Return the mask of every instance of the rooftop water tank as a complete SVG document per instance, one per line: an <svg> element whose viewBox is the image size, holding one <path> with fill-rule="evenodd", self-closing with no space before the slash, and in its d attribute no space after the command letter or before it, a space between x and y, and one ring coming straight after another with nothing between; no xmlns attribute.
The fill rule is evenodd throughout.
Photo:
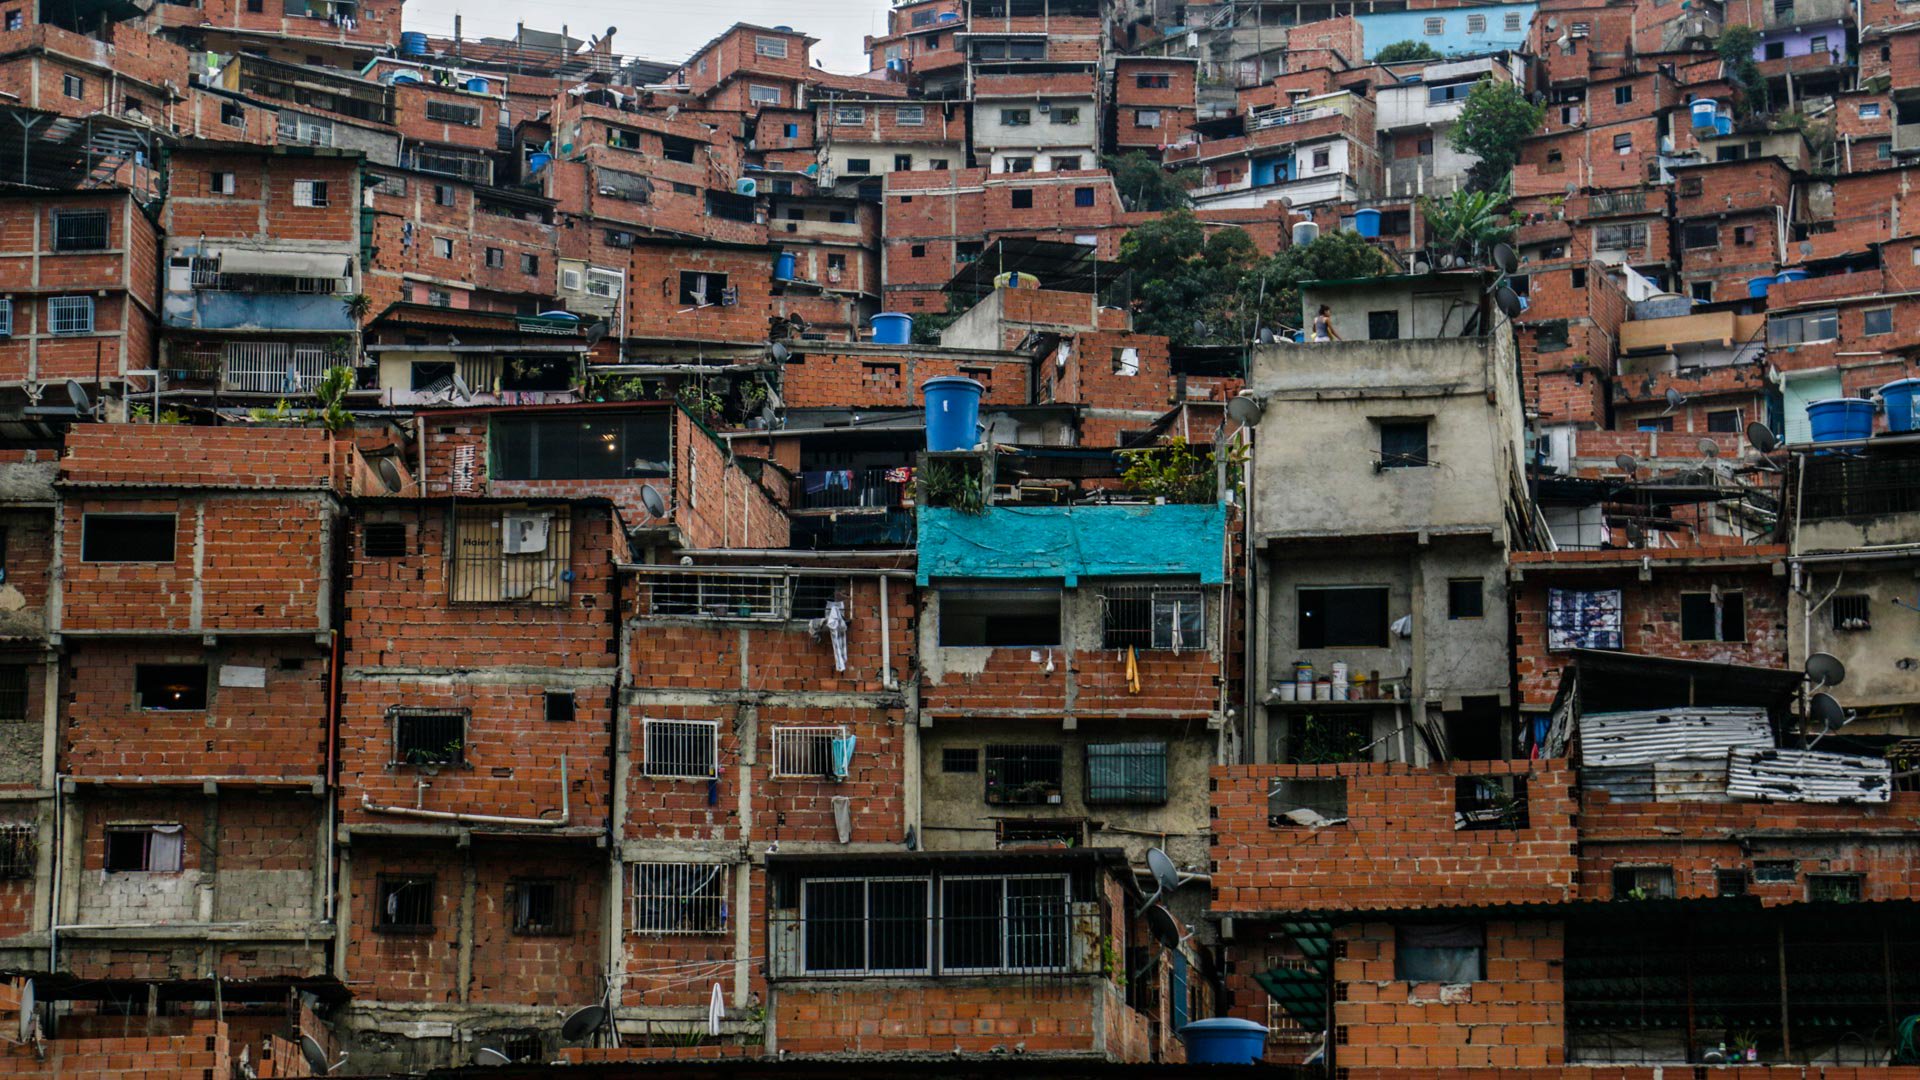
<svg viewBox="0 0 1920 1080"><path fill-rule="evenodd" d="M1809 402L1806 407L1812 439L1815 443L1866 439L1871 436L1875 406L1871 400L1862 398L1829 398Z"/></svg>
<svg viewBox="0 0 1920 1080"><path fill-rule="evenodd" d="M1319 226L1313 221L1303 221L1295 224L1292 229L1292 242L1294 246L1304 246L1313 242L1319 237Z"/></svg>
<svg viewBox="0 0 1920 1080"><path fill-rule="evenodd" d="M1697 98L1691 104L1692 127L1697 128L1714 128L1717 112L1717 101L1710 98Z"/></svg>
<svg viewBox="0 0 1920 1080"><path fill-rule="evenodd" d="M402 32L399 37L399 54L405 56L425 56L428 51L428 35L422 32Z"/></svg>
<svg viewBox="0 0 1920 1080"><path fill-rule="evenodd" d="M1907 378L1887 383L1879 388L1886 414L1888 431L1900 433L1920 431L1920 378Z"/></svg>
<svg viewBox="0 0 1920 1080"><path fill-rule="evenodd" d="M1238 1018L1221 1017L1192 1022L1180 1028L1178 1034L1185 1045L1187 1061L1194 1064L1233 1065L1251 1065L1259 1063L1264 1054L1268 1030L1264 1025Z"/></svg>

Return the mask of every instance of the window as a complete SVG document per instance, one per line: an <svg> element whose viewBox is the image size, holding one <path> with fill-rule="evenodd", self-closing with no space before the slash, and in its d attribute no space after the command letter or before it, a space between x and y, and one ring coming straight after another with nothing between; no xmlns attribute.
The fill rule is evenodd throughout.
<svg viewBox="0 0 1920 1080"><path fill-rule="evenodd" d="M588 295L607 299L618 298L623 281L623 275L618 271L595 267L589 267L586 280L586 291Z"/></svg>
<svg viewBox="0 0 1920 1080"><path fill-rule="evenodd" d="M1735 409L1709 411L1707 415L1707 431L1714 433L1737 433L1742 430L1740 410Z"/></svg>
<svg viewBox="0 0 1920 1080"><path fill-rule="evenodd" d="M679 302L684 305L704 307L720 303L729 286L729 274L693 271L681 271L679 275Z"/></svg>
<svg viewBox="0 0 1920 1080"><path fill-rule="evenodd" d="M80 99L84 97L85 89L85 83L82 77L71 74L64 74L62 78L64 95L69 98Z"/></svg>
<svg viewBox="0 0 1920 1080"><path fill-rule="evenodd" d="M1051 124L1059 126L1078 125L1080 116L1080 111L1078 107L1055 107L1051 110L1049 118Z"/></svg>
<svg viewBox="0 0 1920 1080"><path fill-rule="evenodd" d="M1056 589L1024 588L944 588L939 591L939 631L941 647L1044 647L1061 645L1061 593Z"/></svg>
<svg viewBox="0 0 1920 1080"><path fill-rule="evenodd" d="M896 154L893 159L893 171L911 171L913 167L913 160L911 154Z"/></svg>
<svg viewBox="0 0 1920 1080"><path fill-rule="evenodd" d="M24 25L24 12L18 9L6 11L4 18L4 28L8 31L14 31L22 29Z"/></svg>
<svg viewBox="0 0 1920 1080"><path fill-rule="evenodd" d="M82 562L112 562L165 563L174 561L178 518L171 514L102 514L89 513L82 516Z"/></svg>
<svg viewBox="0 0 1920 1080"><path fill-rule="evenodd" d="M1675 878L1670 866L1617 866L1612 870L1613 900L1670 899L1675 897Z"/></svg>
<svg viewBox="0 0 1920 1080"><path fill-rule="evenodd" d="M978 747L947 747L942 752L942 772L950 774L977 774L979 770L980 752Z"/></svg>
<svg viewBox="0 0 1920 1080"><path fill-rule="evenodd" d="M1633 147L1632 133L1622 133L1613 136L1613 146L1616 152L1623 155L1630 153Z"/></svg>
<svg viewBox="0 0 1920 1080"><path fill-rule="evenodd" d="M1678 194L1684 197L1696 197L1701 195L1703 191L1703 183L1700 177L1685 177L1678 182Z"/></svg>
<svg viewBox="0 0 1920 1080"><path fill-rule="evenodd" d="M1748 894L1748 881L1746 872L1737 869L1715 871L1716 894L1721 897L1740 897Z"/></svg>
<svg viewBox="0 0 1920 1080"><path fill-rule="evenodd" d="M1671 417L1654 417L1652 418L1644 418L1638 421L1636 430L1644 432L1671 432L1673 428L1673 422Z"/></svg>
<svg viewBox="0 0 1920 1080"><path fill-rule="evenodd" d="M695 140L682 137L664 134L660 136L662 157L667 160L683 163L694 163L698 147Z"/></svg>
<svg viewBox="0 0 1920 1080"><path fill-rule="evenodd" d="M1594 241L1596 249L1602 251L1616 251L1635 250L1645 248L1647 244L1647 226L1643 223L1621 225L1601 226L1594 229Z"/></svg>
<svg viewBox="0 0 1920 1080"><path fill-rule="evenodd" d="M1091 207L1095 205L1095 189L1091 187L1081 187L1074 190L1074 206L1079 207Z"/></svg>
<svg viewBox="0 0 1920 1080"><path fill-rule="evenodd" d="M1429 17L1424 20L1423 29L1424 34L1428 36L1438 36L1444 33L1445 19L1438 17Z"/></svg>
<svg viewBox="0 0 1920 1080"><path fill-rule="evenodd" d="M293 203L295 207L310 208L323 208L329 206L328 191L328 182L312 180L295 180L293 187Z"/></svg>
<svg viewBox="0 0 1920 1080"><path fill-rule="evenodd" d="M755 40L755 55L772 58L783 59L788 56L788 42L781 38L762 36L757 36Z"/></svg>
<svg viewBox="0 0 1920 1080"><path fill-rule="evenodd" d="M963 241L955 243L955 258L957 262L962 264L969 263L978 259L984 251L984 243L980 241ZM1915 250L1920 253L1920 247Z"/></svg>
<svg viewBox="0 0 1920 1080"><path fill-rule="evenodd" d="M393 719L393 746L392 763L401 765L436 766L459 765L465 763L467 712L402 707L391 710Z"/></svg>
<svg viewBox="0 0 1920 1080"><path fill-rule="evenodd" d="M1614 87L1614 100L1616 105L1627 105L1633 101L1633 88L1630 84Z"/></svg>
<svg viewBox="0 0 1920 1080"><path fill-rule="evenodd" d="M1134 112L1134 127L1146 129L1159 128L1161 120L1161 114L1159 110L1139 109Z"/></svg>
<svg viewBox="0 0 1920 1080"><path fill-rule="evenodd" d="M1861 102L1860 109L1860 120L1878 120L1880 116L1880 103L1876 101Z"/></svg>
<svg viewBox="0 0 1920 1080"><path fill-rule="evenodd" d="M1201 590L1115 584L1102 592L1103 620L1103 647L1111 649L1127 648L1180 651L1205 648L1207 644L1205 602Z"/></svg>
<svg viewBox="0 0 1920 1080"><path fill-rule="evenodd" d="M1771 316L1768 323L1768 344L1773 345L1789 345L1831 340L1837 337L1838 318L1836 309L1823 309L1790 315Z"/></svg>
<svg viewBox="0 0 1920 1080"><path fill-rule="evenodd" d="M846 878L808 880L801 883L802 965L806 973L913 974L929 971L930 880L923 878Z"/></svg>
<svg viewBox="0 0 1920 1080"><path fill-rule="evenodd" d="M750 103L780 105L783 100L783 93L781 88L750 83L748 95Z"/></svg>
<svg viewBox="0 0 1920 1080"><path fill-rule="evenodd" d="M1887 160L1891 160L1891 144L1886 142L1882 142L1876 145L1876 158L1883 161Z"/></svg>
<svg viewBox="0 0 1920 1080"><path fill-rule="evenodd" d="M1830 603L1832 628L1836 631L1857 631L1871 629L1870 602L1868 596L1863 594L1850 594L1833 597Z"/></svg>
<svg viewBox="0 0 1920 1080"><path fill-rule="evenodd" d="M437 258L452 259L454 252L454 243L451 238L443 237L434 237L432 242L434 254Z"/></svg>
<svg viewBox="0 0 1920 1080"><path fill-rule="evenodd" d="M431 306L443 308L448 308L452 306L452 293L448 290L428 287L427 292L427 303Z"/></svg>
<svg viewBox="0 0 1920 1080"><path fill-rule="evenodd" d="M1135 77L1135 87L1146 89L1155 88L1170 88L1171 76L1166 73L1138 73Z"/></svg>
<svg viewBox="0 0 1920 1080"><path fill-rule="evenodd" d="M1690 224L1683 227L1683 248L1690 249L1717 247L1719 242L1718 226L1714 224Z"/></svg>
<svg viewBox="0 0 1920 1080"><path fill-rule="evenodd" d="M134 703L136 708L149 711L204 711L208 702L208 673L206 664L136 664L135 669Z"/></svg>
<svg viewBox="0 0 1920 1080"><path fill-rule="evenodd" d="M231 172L212 172L209 178L209 194L230 195L235 194L236 186L236 175Z"/></svg>
<svg viewBox="0 0 1920 1080"><path fill-rule="evenodd" d="M1029 209L1033 207L1034 201L1034 194L1032 189L1021 188L1012 190L1010 194L1010 206L1014 209Z"/></svg>
<svg viewBox="0 0 1920 1080"><path fill-rule="evenodd" d="M930 160L928 168L934 170L945 170L949 168L949 159L936 158Z"/></svg>
<svg viewBox="0 0 1920 1080"><path fill-rule="evenodd" d="M895 107L895 123L901 126L919 126L924 124L924 106L916 105L902 105Z"/></svg>
<svg viewBox="0 0 1920 1080"><path fill-rule="evenodd" d="M1817 54L1829 51L1825 35L1811 37L1809 45L1809 50L1810 54Z"/></svg>
<svg viewBox="0 0 1920 1080"><path fill-rule="evenodd" d="M1430 462L1428 456L1428 422L1424 420L1384 420L1379 423L1380 447L1377 467L1381 469L1428 466Z"/></svg>
<svg viewBox="0 0 1920 1080"><path fill-rule="evenodd" d="M1577 289L1586 288L1587 272L1584 268L1575 268L1571 270L1570 281L1572 287Z"/></svg>
<svg viewBox="0 0 1920 1080"><path fill-rule="evenodd" d="M710 780L718 775L718 722L644 719L643 724L643 776Z"/></svg>
<svg viewBox="0 0 1920 1080"><path fill-rule="evenodd" d="M1388 645L1388 589L1380 586L1342 586L1338 587L1303 587L1298 590L1298 647L1304 649L1351 647L1384 647Z"/></svg>
<svg viewBox="0 0 1920 1080"><path fill-rule="evenodd" d="M10 298L0 298L0 338L11 336L12 332L12 302Z"/></svg>
<svg viewBox="0 0 1920 1080"><path fill-rule="evenodd" d="M368 558L386 558L401 557L406 554L406 528L403 523L395 522L369 523L363 525L363 555Z"/></svg>
<svg viewBox="0 0 1920 1080"><path fill-rule="evenodd" d="M1522 30L1521 15L1516 12L1510 12L1505 14L1504 19L1504 30L1511 32L1516 32Z"/></svg>
<svg viewBox="0 0 1920 1080"><path fill-rule="evenodd" d="M1785 42L1764 42L1763 49L1763 59L1771 61L1785 59Z"/></svg>
<svg viewBox="0 0 1920 1080"><path fill-rule="evenodd" d="M1063 778L1063 755L1061 746L1045 744L989 744L984 751L985 802L995 805L1056 805L1060 803Z"/></svg>
<svg viewBox="0 0 1920 1080"><path fill-rule="evenodd" d="M1316 171L1330 167L1330 150L1323 148L1314 150L1312 154L1312 166Z"/></svg>
<svg viewBox="0 0 1920 1080"><path fill-rule="evenodd" d="M425 106L425 117L432 121L456 124L464 126L479 126L481 119L480 107L448 102L429 100Z"/></svg>
<svg viewBox="0 0 1920 1080"><path fill-rule="evenodd" d="M914 244L910 246L910 258L923 258L926 254L926 246L923 244Z"/></svg>
<svg viewBox="0 0 1920 1080"><path fill-rule="evenodd" d="M28 687L26 666L19 664L0 665L0 721L22 721L28 719Z"/></svg>
<svg viewBox="0 0 1920 1080"><path fill-rule="evenodd" d="M435 184L434 189L434 199L435 205L446 207L452 207L456 205L456 198L455 189L449 185Z"/></svg>
<svg viewBox="0 0 1920 1080"><path fill-rule="evenodd" d="M432 933L435 895L435 879L430 875L401 875L379 874L376 880L376 901L375 928L377 932L399 934L423 934Z"/></svg>
<svg viewBox="0 0 1920 1080"><path fill-rule="evenodd" d="M847 746L848 732L843 726L805 726L801 727L775 727L772 731L772 762L771 775L775 778L802 778L845 777L845 764L836 753L836 746Z"/></svg>
<svg viewBox="0 0 1920 1080"><path fill-rule="evenodd" d="M1863 314L1863 334L1868 336L1886 334L1891 332L1893 328L1893 308L1878 308L1866 310Z"/></svg>
<svg viewBox="0 0 1920 1080"><path fill-rule="evenodd" d="M1528 814L1526 776L1512 774L1500 774L1484 776L1458 776L1455 782L1454 828L1459 831L1522 830L1528 828Z"/></svg>
<svg viewBox="0 0 1920 1080"><path fill-rule="evenodd" d="M1487 32L1487 17L1483 15L1468 15L1467 20L1467 34L1483 34Z"/></svg>
<svg viewBox="0 0 1920 1080"><path fill-rule="evenodd" d="M940 960L943 971L951 973L1042 971L1062 969L1068 960L1068 879L1063 875L1008 876L943 878L940 884Z"/></svg>
<svg viewBox="0 0 1920 1080"><path fill-rule="evenodd" d="M648 613L651 617L714 620L779 621L787 618L788 579L783 576L763 574L672 573L653 575L647 579Z"/></svg>
<svg viewBox="0 0 1920 1080"><path fill-rule="evenodd" d="M833 108L832 118L835 125L859 125L865 123L865 107L857 105L840 105Z"/></svg>
<svg viewBox="0 0 1920 1080"><path fill-rule="evenodd" d="M1448 583L1448 617L1452 620L1484 618L1484 583L1478 578L1450 579Z"/></svg>
<svg viewBox="0 0 1920 1080"><path fill-rule="evenodd" d="M104 870L109 873L145 872L150 873L176 873L182 870L185 834L181 824L168 823L136 826L108 826L105 832Z"/></svg>
<svg viewBox="0 0 1920 1080"><path fill-rule="evenodd" d="M1753 866L1753 879L1756 884L1791 884L1798 880L1797 864L1792 861L1777 860L1775 861L1756 861Z"/></svg>
<svg viewBox="0 0 1920 1080"><path fill-rule="evenodd" d="M1713 295L1713 282L1695 282L1690 284L1690 294L1692 299L1704 303L1712 303Z"/></svg>
<svg viewBox="0 0 1920 1080"><path fill-rule="evenodd" d="M1807 879L1807 897L1809 901L1818 902L1846 903L1862 901L1863 897L1863 877L1856 874L1808 874Z"/></svg>
<svg viewBox="0 0 1920 1080"><path fill-rule="evenodd" d="M721 934L728 929L730 908L729 867L723 864L707 863L643 862L631 864L632 928L635 932L666 934Z"/></svg>
<svg viewBox="0 0 1920 1080"><path fill-rule="evenodd" d="M575 720L577 713L577 705L574 692L570 690L548 690L543 693L544 716L545 721L551 723L569 723Z"/></svg>
<svg viewBox="0 0 1920 1080"><path fill-rule="evenodd" d="M31 878L35 875L37 857L37 829L32 823L0 823L0 880Z"/></svg>
<svg viewBox="0 0 1920 1080"><path fill-rule="evenodd" d="M1399 925L1395 930L1394 976L1396 980L1417 983L1464 984L1485 979L1484 930L1479 924L1462 923Z"/></svg>
<svg viewBox="0 0 1920 1080"><path fill-rule="evenodd" d="M1167 769L1168 748L1165 742L1138 742L1130 743L1090 744L1086 747L1086 783L1085 802L1089 804L1160 804L1167 801L1168 782Z"/></svg>
<svg viewBox="0 0 1920 1080"><path fill-rule="evenodd" d="M1004 171L1008 173L1025 173L1032 172L1034 168L1034 161L1032 157L1022 156L1018 157L1009 157L1004 160Z"/></svg>
<svg viewBox="0 0 1920 1080"><path fill-rule="evenodd" d="M1287 779L1277 780L1269 794L1269 827L1315 827L1346 822L1347 818L1347 781L1343 778Z"/></svg>
<svg viewBox="0 0 1920 1080"><path fill-rule="evenodd" d="M489 268L503 268L505 263L503 249L489 247L485 251L484 256L485 266Z"/></svg>
<svg viewBox="0 0 1920 1080"><path fill-rule="evenodd" d="M60 211L53 214L54 249L58 252L90 251L105 250L109 244L109 219L106 211Z"/></svg>
<svg viewBox="0 0 1920 1080"><path fill-rule="evenodd" d="M563 936L571 933L570 881L558 878L529 878L510 880L507 893L507 907L512 919L512 933L524 936Z"/></svg>
<svg viewBox="0 0 1920 1080"><path fill-rule="evenodd" d="M1368 340L1397 340L1400 336L1399 314L1397 310L1368 312Z"/></svg>
<svg viewBox="0 0 1920 1080"><path fill-rule="evenodd" d="M1681 637L1686 641L1740 642L1746 640L1745 626L1744 595L1741 591L1681 593Z"/></svg>
<svg viewBox="0 0 1920 1080"><path fill-rule="evenodd" d="M1755 242L1755 226L1735 226L1734 231L1734 239L1736 246L1753 246Z"/></svg>

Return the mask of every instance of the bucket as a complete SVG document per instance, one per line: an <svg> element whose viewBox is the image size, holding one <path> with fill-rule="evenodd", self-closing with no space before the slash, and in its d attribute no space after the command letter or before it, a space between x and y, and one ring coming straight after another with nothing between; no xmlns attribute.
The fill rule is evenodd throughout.
<svg viewBox="0 0 1920 1080"><path fill-rule="evenodd" d="M1290 682L1278 684L1276 688L1277 700L1284 702L1298 701L1297 684Z"/></svg>
<svg viewBox="0 0 1920 1080"><path fill-rule="evenodd" d="M882 312L871 317L871 324L873 331L873 344L906 345L911 341L913 320L911 316L902 313Z"/></svg>
<svg viewBox="0 0 1920 1080"><path fill-rule="evenodd" d="M1378 209L1362 209L1355 212L1354 221L1355 230L1361 238L1372 239L1380 237L1381 213Z"/></svg>
<svg viewBox="0 0 1920 1080"><path fill-rule="evenodd" d="M1294 681L1301 686L1310 688L1314 681L1314 668L1311 662L1299 661L1294 664ZM1310 692L1301 696L1310 697Z"/></svg>
<svg viewBox="0 0 1920 1080"><path fill-rule="evenodd" d="M1920 431L1920 378L1909 378L1891 382L1880 387L1878 391L1885 404L1888 432L1909 432Z"/></svg>
<svg viewBox="0 0 1920 1080"><path fill-rule="evenodd" d="M796 257L793 253L782 252L777 256L774 271L775 280L793 280L796 264Z"/></svg>
<svg viewBox="0 0 1920 1080"><path fill-rule="evenodd" d="M980 399L984 388L981 383L970 378L949 376L929 379L921 385L925 403L927 449L932 452L971 450L978 440L980 432L978 420Z"/></svg>
<svg viewBox="0 0 1920 1080"><path fill-rule="evenodd" d="M1871 400L1860 398L1831 398L1809 402L1806 409L1811 430L1812 442L1824 442L1865 439L1871 436L1875 407Z"/></svg>
<svg viewBox="0 0 1920 1080"><path fill-rule="evenodd" d="M1770 288L1777 280L1775 276L1762 276L1749 279L1748 284L1750 298L1765 298Z"/></svg>
<svg viewBox="0 0 1920 1080"><path fill-rule="evenodd" d="M399 51L402 56L422 56L427 54L428 48L428 35L423 32L402 32L399 36Z"/></svg>
<svg viewBox="0 0 1920 1080"><path fill-rule="evenodd" d="M1731 116L1723 114L1717 114L1713 125L1716 134L1722 136L1731 134L1733 127L1733 121Z"/></svg>
<svg viewBox="0 0 1920 1080"><path fill-rule="evenodd" d="M1179 1029L1178 1034L1185 1045L1187 1062L1197 1064L1250 1065L1259 1063L1263 1056L1268 1030L1265 1026L1243 1019L1221 1017L1192 1022Z"/></svg>
<svg viewBox="0 0 1920 1080"><path fill-rule="evenodd" d="M537 174L548 166L552 160L551 155L543 152L537 152L529 155L528 160L528 168L529 174Z"/></svg>
<svg viewBox="0 0 1920 1080"><path fill-rule="evenodd" d="M490 84L486 78L475 78L467 79L464 85L466 90L474 93L485 94L489 92Z"/></svg>
<svg viewBox="0 0 1920 1080"><path fill-rule="evenodd" d="M1314 686L1314 695L1313 700L1320 701L1332 701L1332 686L1329 679L1322 678L1315 681Z"/></svg>

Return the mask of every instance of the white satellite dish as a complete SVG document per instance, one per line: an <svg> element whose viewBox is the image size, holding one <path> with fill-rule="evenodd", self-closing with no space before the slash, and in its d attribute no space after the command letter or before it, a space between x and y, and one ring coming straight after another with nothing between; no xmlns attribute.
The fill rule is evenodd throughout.
<svg viewBox="0 0 1920 1080"><path fill-rule="evenodd" d="M668 509L666 501L657 489L652 484L644 485L641 490L641 500L648 513L657 518L663 518L667 516Z"/></svg>
<svg viewBox="0 0 1920 1080"><path fill-rule="evenodd" d="M474 1054L474 1064L486 1066L499 1066L512 1064L514 1060L501 1051L490 1047L481 1047Z"/></svg>

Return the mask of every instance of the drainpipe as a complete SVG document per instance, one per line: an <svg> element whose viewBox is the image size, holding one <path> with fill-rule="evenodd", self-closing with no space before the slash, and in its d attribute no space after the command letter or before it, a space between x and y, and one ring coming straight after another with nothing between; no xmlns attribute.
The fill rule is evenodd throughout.
<svg viewBox="0 0 1920 1080"><path fill-rule="evenodd" d="M885 689L892 690L897 688L897 683L891 667L891 650L888 578L884 574L877 577L879 594L881 642L882 682Z"/></svg>
<svg viewBox="0 0 1920 1080"><path fill-rule="evenodd" d="M363 793L362 808L371 813L388 814L467 824L493 824L552 828L566 826L570 819L569 794L566 756L562 755L560 761L560 781L562 800L561 816L557 819L519 817L430 810L408 807L387 806L373 803L370 796Z"/></svg>

